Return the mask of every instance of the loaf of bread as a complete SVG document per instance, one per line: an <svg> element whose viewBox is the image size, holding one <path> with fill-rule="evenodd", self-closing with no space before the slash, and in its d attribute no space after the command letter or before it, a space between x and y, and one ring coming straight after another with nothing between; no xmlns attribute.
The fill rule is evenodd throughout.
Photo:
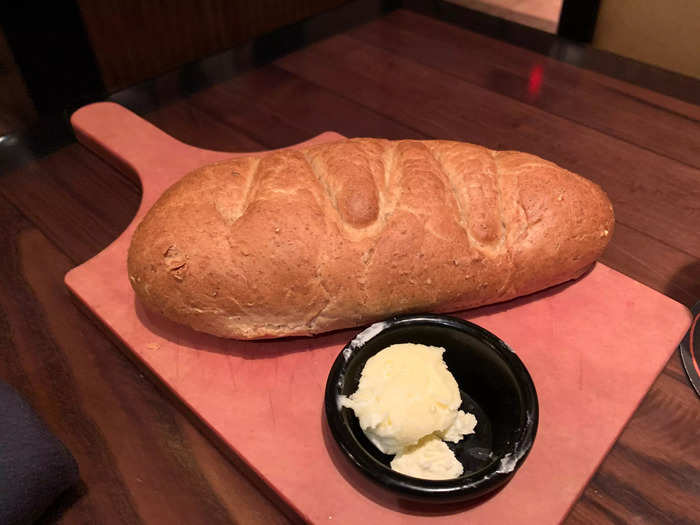
<svg viewBox="0 0 700 525"><path fill-rule="evenodd" d="M312 147L237 158L200 168L182 178L161 196L135 231L128 254L128 276L138 297L147 308L194 329L224 337L247 339L303 335L362 325L397 314L415 312L452 312L521 296L580 276L602 253L612 234L614 221L611 203L598 185L533 155L509 151L495 151L471 144L446 141L392 141L381 139L351 139Z"/></svg>

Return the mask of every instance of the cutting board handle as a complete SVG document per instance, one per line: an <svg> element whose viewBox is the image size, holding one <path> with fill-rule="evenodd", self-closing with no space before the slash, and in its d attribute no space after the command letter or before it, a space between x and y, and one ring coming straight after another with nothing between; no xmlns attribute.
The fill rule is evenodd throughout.
<svg viewBox="0 0 700 525"><path fill-rule="evenodd" d="M99 102L82 107L72 114L71 121L78 141L120 171L138 175L155 170L170 170L177 167L178 159L190 157L194 151L202 151L177 140L122 106L111 102Z"/></svg>

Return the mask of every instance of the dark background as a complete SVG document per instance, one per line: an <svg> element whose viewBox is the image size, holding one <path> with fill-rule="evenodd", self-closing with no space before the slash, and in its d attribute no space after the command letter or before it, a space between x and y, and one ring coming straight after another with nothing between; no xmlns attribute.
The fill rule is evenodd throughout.
<svg viewBox="0 0 700 525"><path fill-rule="evenodd" d="M364 3L345 0L272 0L240 1L212 0L175 0L168 2L153 0L68 0L52 2L29 1L23 2L3 2L0 9L0 136L29 127L42 116L68 113L80 106L156 77L202 58L245 43L342 5ZM578 42L590 42L598 9L598 0L570 0L563 3L559 34ZM445 1L404 2L396 0L370 2L386 10L405 4L419 4L418 8L442 11L456 9ZM472 11L472 20L487 30L498 20ZM524 27L527 41L535 42L531 35L539 32ZM304 35L293 35L289 31L281 37L304 39ZM539 37L549 41L543 32Z"/></svg>

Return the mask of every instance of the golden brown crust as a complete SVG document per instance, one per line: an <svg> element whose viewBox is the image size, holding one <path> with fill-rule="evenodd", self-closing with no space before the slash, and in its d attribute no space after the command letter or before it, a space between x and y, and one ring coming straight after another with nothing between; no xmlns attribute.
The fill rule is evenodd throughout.
<svg viewBox="0 0 700 525"><path fill-rule="evenodd" d="M538 157L518 152L498 152L470 144L446 141L391 141L380 139L352 139L307 148L235 159L197 169L164 192L136 230L128 253L128 272L133 287L143 304L170 319L219 336L246 339L311 334L363 324L399 313L422 311L447 312L510 299L578 277L601 255L612 234L614 219L610 201L597 185Z"/></svg>

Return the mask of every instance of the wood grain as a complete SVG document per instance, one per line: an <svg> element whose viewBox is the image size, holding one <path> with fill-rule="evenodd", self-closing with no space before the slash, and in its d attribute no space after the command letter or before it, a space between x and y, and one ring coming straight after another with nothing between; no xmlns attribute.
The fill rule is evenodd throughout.
<svg viewBox="0 0 700 525"><path fill-rule="evenodd" d="M207 0L203 1L179 0L165 4L157 1L118 0L102 1L78 0L80 10L107 89L113 91L151 78L186 63L199 59L315 14L342 4L344 0L308 0L289 2L270 0L251 2L227 2L219 0Z"/></svg>
<svg viewBox="0 0 700 525"><path fill-rule="evenodd" d="M187 97L177 94L147 117L166 131L201 148L246 151L289 145L329 129L348 135L463 139L493 147L522 149L547 157L602 184L614 199L619 225L602 262L690 306L700 298L700 218L698 125L699 107L580 69L405 11L398 11L380 20L331 38ZM140 200L139 186L75 143L16 172L0 174L0 253L6 254L0 269L0 372L0 377L18 388L77 457L83 482L52 509L44 522L133 523L167 521L198 523L283 523L287 519L189 423L176 406L162 396L72 304L62 283L63 273L108 245L128 224ZM568 517L566 523L699 523L700 455L697 437L699 406L675 355L661 374ZM529 98L525 87L531 67L542 63L545 79L538 99Z"/></svg>
<svg viewBox="0 0 700 525"><path fill-rule="evenodd" d="M612 241L601 259L606 264L684 304L690 309L700 297L700 262L698 258L631 227L618 223Z"/></svg>
<svg viewBox="0 0 700 525"><path fill-rule="evenodd" d="M357 137L378 136L393 139L405 138L416 139L426 138L425 134L397 121L377 113L355 101L347 99L303 79L274 67L264 67L255 71L238 77L222 84L216 92L223 98L232 102L224 106L236 110L242 106L254 103L259 109L276 118L282 126L298 128L305 139L323 132L331 122L334 130L346 136ZM209 114L216 114L230 122L237 117L231 114L230 110L223 112L209 105ZM204 103L204 97L193 97L195 103ZM269 134L271 130L261 129L262 133ZM207 99L211 101L212 97L207 93Z"/></svg>
<svg viewBox="0 0 700 525"><path fill-rule="evenodd" d="M587 72L533 52L508 53L510 45L478 34L466 32L449 24L410 12L398 11L384 18L362 26L348 34L365 42L501 94L528 104L652 151L698 167L698 153L700 149L700 116L690 117L656 103L628 95L596 82L586 81ZM541 74L541 84L534 85L531 79L533 74ZM655 122L653 126L647 125L650 118Z"/></svg>
<svg viewBox="0 0 700 525"><path fill-rule="evenodd" d="M240 129L227 125L217 118L199 108L193 98L185 100L180 100L151 112L147 117L148 121L152 123L162 130L181 141L196 147L206 147L210 149L222 151L260 151L268 148L250 136L250 131ZM215 99L215 92L205 92L207 100Z"/></svg>
<svg viewBox="0 0 700 525"><path fill-rule="evenodd" d="M674 355L645 398L618 441L578 502L567 517L566 524L611 523L651 523L695 524L700 513L700 475L700 442L695 431L700 423L700 413L697 396L689 387L678 356Z"/></svg>
<svg viewBox="0 0 700 525"><path fill-rule="evenodd" d="M73 144L52 155L27 165L23 169L4 176L0 192L32 221L52 241L62 248L75 263L83 262L108 245L129 223L135 212L140 199L138 186L125 176L116 171L77 144Z"/></svg>
<svg viewBox="0 0 700 525"><path fill-rule="evenodd" d="M1 268L0 300L3 334L13 334L2 344L8 350L0 364L0 376L18 389L78 459L83 488L66 495L71 506L51 509L65 522L130 523L148 522L227 523L231 521L283 523L287 520L259 494L191 425L74 306L63 284L63 275L75 264L4 199L0 199L0 219L3 225L0 248L8 256Z"/></svg>

